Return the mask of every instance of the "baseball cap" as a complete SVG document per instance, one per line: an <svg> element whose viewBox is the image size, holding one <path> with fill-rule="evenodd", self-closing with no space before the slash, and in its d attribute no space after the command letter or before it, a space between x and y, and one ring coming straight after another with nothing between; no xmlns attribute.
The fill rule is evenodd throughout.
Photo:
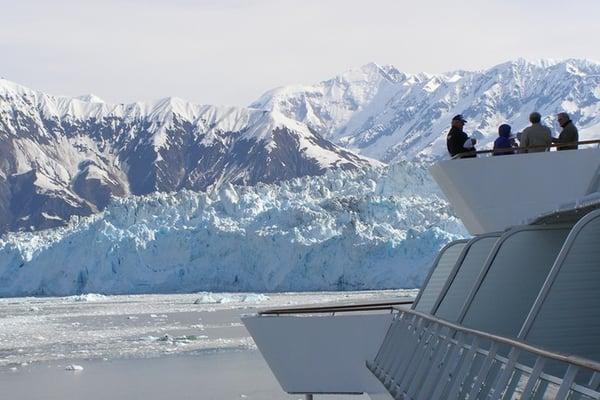
<svg viewBox="0 0 600 400"><path fill-rule="evenodd" d="M459 121L465 123L468 121L461 115L463 114L457 114L459 115L455 115L452 119L452 121Z"/></svg>

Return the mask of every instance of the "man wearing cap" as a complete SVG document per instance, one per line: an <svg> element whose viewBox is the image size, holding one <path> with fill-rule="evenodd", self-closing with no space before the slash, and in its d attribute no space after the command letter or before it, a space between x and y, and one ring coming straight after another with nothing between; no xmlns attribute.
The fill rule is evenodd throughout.
<svg viewBox="0 0 600 400"><path fill-rule="evenodd" d="M570 150L578 148L577 144L568 146L562 145L568 143L573 143L578 142L579 138L578 131L577 129L566 112L562 112L557 115L557 119L562 129L560 133L558 138L552 138L552 143L558 143L559 145L557 148L558 151L565 150Z"/></svg>
<svg viewBox="0 0 600 400"><path fill-rule="evenodd" d="M468 153L475 152L476 139L467 137L469 136L463 131L464 124L467 122L460 113L452 118L451 128L447 136L447 148L452 158L453 157L461 153ZM467 156L463 156L462 158L472 157L476 157L475 153Z"/></svg>

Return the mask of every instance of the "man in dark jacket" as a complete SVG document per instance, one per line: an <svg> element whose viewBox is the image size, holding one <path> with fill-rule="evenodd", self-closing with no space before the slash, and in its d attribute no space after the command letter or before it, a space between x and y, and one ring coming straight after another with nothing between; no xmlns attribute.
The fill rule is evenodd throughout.
<svg viewBox="0 0 600 400"><path fill-rule="evenodd" d="M577 129L566 112L561 113L557 114L557 119L562 129L560 133L558 138L553 138L551 142L560 144L557 148L558 151L564 150L568 150L577 149L579 145L561 146L560 145L561 144L578 142L579 140L578 130Z"/></svg>
<svg viewBox="0 0 600 400"><path fill-rule="evenodd" d="M464 124L467 122L461 114L452 117L451 128L447 136L447 148L449 153L453 158L456 154L475 152L476 139L467 137L469 136L463 131ZM472 155L465 156L462 158L471 157L477 157L473 153Z"/></svg>

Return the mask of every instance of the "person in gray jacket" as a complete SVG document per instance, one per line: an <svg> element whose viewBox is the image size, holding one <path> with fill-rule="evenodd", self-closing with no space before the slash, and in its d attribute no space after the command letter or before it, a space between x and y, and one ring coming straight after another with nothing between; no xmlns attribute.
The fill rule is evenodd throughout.
<svg viewBox="0 0 600 400"><path fill-rule="evenodd" d="M558 151L564 150L568 150L577 149L579 145L562 146L561 144L578 142L579 138L578 131L577 129L566 112L562 112L557 115L557 119L562 129L560 133L558 138L553 138L552 142L560 145L557 148Z"/></svg>
<svg viewBox="0 0 600 400"><path fill-rule="evenodd" d="M548 151L549 147L552 142L552 137L551 130L547 127L541 124L541 115L537 112L532 112L529 117L531 125L523 130L520 136L520 147L534 147L523 150L523 152L527 152L531 153Z"/></svg>

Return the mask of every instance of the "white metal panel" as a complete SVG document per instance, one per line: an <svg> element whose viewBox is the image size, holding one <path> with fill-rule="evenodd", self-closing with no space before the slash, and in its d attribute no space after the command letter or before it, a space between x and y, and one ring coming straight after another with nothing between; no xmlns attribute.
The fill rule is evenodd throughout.
<svg viewBox="0 0 600 400"><path fill-rule="evenodd" d="M578 222L573 229L553 268L541 294L538 298L520 336L534 344L558 351L582 356L600 362L600 211L594 211Z"/></svg>
<svg viewBox="0 0 600 400"><path fill-rule="evenodd" d="M392 314L388 313L347 315L261 316L245 316L242 320L283 389L289 393L376 393L381 392L382 387L378 380L371 375L364 362L375 357L392 320Z"/></svg>
<svg viewBox="0 0 600 400"><path fill-rule="evenodd" d="M472 239L465 249L466 253L460 265L456 266L456 273L452 280L448 285L440 300L439 305L434 312L434 315L452 322L456 322L459 317L463 306L467 297L474 285L494 244L498 239L498 235L491 236L479 237Z"/></svg>
<svg viewBox="0 0 600 400"><path fill-rule="evenodd" d="M522 154L498 157L487 157L441 161L430 167L430 172L469 231L473 235L502 230L515 225L520 225L526 220L554 210L562 204L574 201L578 198L584 196L593 185L600 162L600 149L582 149L575 151L568 151Z"/></svg>
<svg viewBox="0 0 600 400"><path fill-rule="evenodd" d="M429 275L425 281L421 290L414 304L413 308L419 311L431 313L434 305L439 295L467 242L466 240L459 240L451 243L442 249L439 255L434 262Z"/></svg>
<svg viewBox="0 0 600 400"><path fill-rule="evenodd" d="M461 322L465 326L495 334L511 337L517 336L570 230L570 227L550 226L525 226L505 232L495 245L483 271L478 279L479 283L470 297Z"/></svg>

